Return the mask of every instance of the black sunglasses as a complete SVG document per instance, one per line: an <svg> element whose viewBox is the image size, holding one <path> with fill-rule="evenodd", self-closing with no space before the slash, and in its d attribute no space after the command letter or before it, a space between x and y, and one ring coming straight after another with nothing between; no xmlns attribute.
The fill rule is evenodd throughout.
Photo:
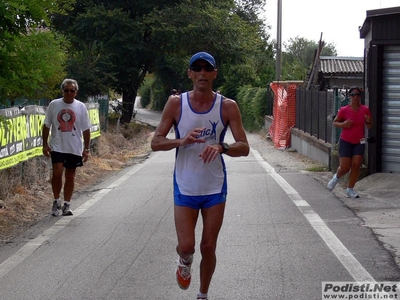
<svg viewBox="0 0 400 300"><path fill-rule="evenodd" d="M73 89L64 89L63 91L66 93L74 93L77 91Z"/></svg>
<svg viewBox="0 0 400 300"><path fill-rule="evenodd" d="M199 72L204 68L205 71L207 72L211 72L215 70L215 68L211 65L207 64L203 66L199 65L193 65L190 67L190 71L191 70L195 72Z"/></svg>
<svg viewBox="0 0 400 300"><path fill-rule="evenodd" d="M358 93L350 93L349 96L356 97L360 96L362 94Z"/></svg>

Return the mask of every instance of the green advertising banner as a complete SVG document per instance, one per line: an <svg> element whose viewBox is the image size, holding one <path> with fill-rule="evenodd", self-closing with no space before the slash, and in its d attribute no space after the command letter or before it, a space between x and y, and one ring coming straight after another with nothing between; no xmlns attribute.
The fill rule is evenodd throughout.
<svg viewBox="0 0 400 300"><path fill-rule="evenodd" d="M44 123L46 107L32 105L20 109L16 107L4 109L0 109L0 117L3 121L0 121L0 170L8 168L34 157L42 155L42 128ZM87 107L91 123L91 139L100 136L100 123L98 107L98 103L85 103Z"/></svg>

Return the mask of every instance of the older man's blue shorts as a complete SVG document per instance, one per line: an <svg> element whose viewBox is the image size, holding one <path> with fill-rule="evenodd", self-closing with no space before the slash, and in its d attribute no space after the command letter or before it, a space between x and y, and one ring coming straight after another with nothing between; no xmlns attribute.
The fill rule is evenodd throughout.
<svg viewBox="0 0 400 300"><path fill-rule="evenodd" d="M197 196L188 196L180 194L175 194L174 197L174 201L175 205L180 206L184 206L189 207L193 209L199 210L200 209L209 208L218 204L222 203L226 201L227 194L225 193L219 193L217 194Z"/></svg>

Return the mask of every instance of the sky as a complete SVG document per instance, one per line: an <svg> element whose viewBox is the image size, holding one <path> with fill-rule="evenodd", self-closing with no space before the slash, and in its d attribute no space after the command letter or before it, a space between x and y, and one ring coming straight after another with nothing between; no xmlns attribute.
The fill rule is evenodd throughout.
<svg viewBox="0 0 400 300"><path fill-rule="evenodd" d="M301 37L318 43L322 32L322 39L327 43L334 43L339 56L363 57L364 53L364 39L360 39L359 27L362 26L366 18L366 11L391 7L400 7L400 0L335 0L331 1L325 0L282 0L282 49L284 49L283 43L287 42L290 38ZM276 40L277 32L277 8L278 0L267 0L264 16L266 24L271 26L270 32L272 40Z"/></svg>

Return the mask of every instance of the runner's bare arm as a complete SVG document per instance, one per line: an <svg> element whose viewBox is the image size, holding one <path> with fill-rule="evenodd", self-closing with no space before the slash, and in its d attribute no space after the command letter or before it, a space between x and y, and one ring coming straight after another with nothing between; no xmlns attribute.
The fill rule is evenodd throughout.
<svg viewBox="0 0 400 300"><path fill-rule="evenodd" d="M203 143L206 141L198 138L201 132L205 128L195 128L189 133L184 137L179 139L174 138L172 139L166 138L171 128L177 123L181 109L180 104L180 96L170 96L164 108L162 115L161 120L155 132L151 142L151 147L153 151L167 151L185 145L196 143Z"/></svg>
<svg viewBox="0 0 400 300"><path fill-rule="evenodd" d="M234 139L235 139L235 143L229 145L229 150L225 154L233 157L244 156L248 156L250 148L248 142L245 131L243 127L242 120L239 108L236 102L230 99L224 99L223 106L223 110L222 114L225 122L230 128L232 132Z"/></svg>

